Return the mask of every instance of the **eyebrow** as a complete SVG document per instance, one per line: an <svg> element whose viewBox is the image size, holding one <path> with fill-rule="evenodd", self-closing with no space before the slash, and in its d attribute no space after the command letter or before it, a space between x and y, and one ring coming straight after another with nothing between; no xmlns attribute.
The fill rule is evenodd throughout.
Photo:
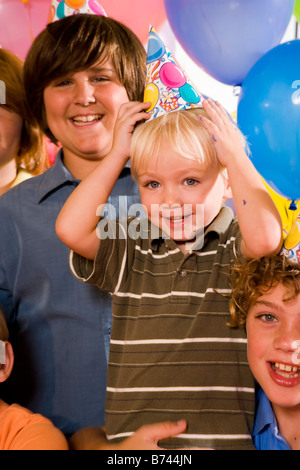
<svg viewBox="0 0 300 470"><path fill-rule="evenodd" d="M109 67L93 66L95 67L90 67L88 70L92 72L97 73L109 72L116 73L114 69L115 68Z"/></svg>
<svg viewBox="0 0 300 470"><path fill-rule="evenodd" d="M205 172L205 171L195 166L195 167L188 168L183 170L184 171L180 171L180 173L183 177L194 176L198 176L199 178L199 172L201 177L202 176L203 176ZM158 176L153 174L153 170L150 169L145 171L139 176L149 176L153 177L154 176ZM189 175L194 172L197 173L198 173L198 175ZM161 175L157 175L159 176L161 176Z"/></svg>
<svg viewBox="0 0 300 470"><path fill-rule="evenodd" d="M264 300L256 300L258 301L254 302L253 307L257 305L263 305L267 307L274 309L272 310L280 311L281 309L282 308L278 305L272 302Z"/></svg>

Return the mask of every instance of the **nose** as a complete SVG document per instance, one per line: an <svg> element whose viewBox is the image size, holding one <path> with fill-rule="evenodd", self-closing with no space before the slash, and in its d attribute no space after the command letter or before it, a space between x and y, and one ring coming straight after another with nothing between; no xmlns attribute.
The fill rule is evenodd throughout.
<svg viewBox="0 0 300 470"><path fill-rule="evenodd" d="M285 352L291 352L293 353L297 351L299 352L300 346L300 330L299 325L282 325L277 334L274 340L274 347L281 350Z"/></svg>
<svg viewBox="0 0 300 470"><path fill-rule="evenodd" d="M179 207L181 206L181 202L179 193L172 187L168 187L164 189L162 197L162 203L161 205L166 208L174 208Z"/></svg>
<svg viewBox="0 0 300 470"><path fill-rule="evenodd" d="M91 104L96 102L94 86L89 82L87 81L83 81L81 82L76 84L74 88L74 94L73 99L75 104L77 104L81 106L87 106Z"/></svg>

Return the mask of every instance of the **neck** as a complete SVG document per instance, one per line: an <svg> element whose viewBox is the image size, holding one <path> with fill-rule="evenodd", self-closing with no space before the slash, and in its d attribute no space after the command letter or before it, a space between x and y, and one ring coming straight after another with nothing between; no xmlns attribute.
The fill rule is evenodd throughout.
<svg viewBox="0 0 300 470"><path fill-rule="evenodd" d="M63 148L63 161L65 166L69 171L73 177L77 179L82 180L97 166L101 160L100 158L95 158L87 159L80 156L72 153L67 149Z"/></svg>
<svg viewBox="0 0 300 470"><path fill-rule="evenodd" d="M292 450L300 450L300 405L290 408L284 408L273 405L272 406L275 413L280 433L285 439L288 443Z"/></svg>
<svg viewBox="0 0 300 470"><path fill-rule="evenodd" d="M0 165L0 196L10 189L11 186L17 175L17 169L16 160L15 158L4 164Z"/></svg>

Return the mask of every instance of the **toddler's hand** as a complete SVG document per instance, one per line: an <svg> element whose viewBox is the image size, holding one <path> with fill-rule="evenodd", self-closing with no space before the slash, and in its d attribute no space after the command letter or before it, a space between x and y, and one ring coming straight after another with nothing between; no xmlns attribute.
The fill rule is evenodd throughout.
<svg viewBox="0 0 300 470"><path fill-rule="evenodd" d="M208 99L203 102L203 106L208 115L211 120L208 119L202 116L200 118L205 127L210 134L212 138L219 162L225 167L235 158L239 158L246 156L242 134L237 127L231 120L221 104Z"/></svg>
<svg viewBox="0 0 300 470"><path fill-rule="evenodd" d="M121 105L118 114L115 124L113 141L112 148L112 152L116 153L122 157L126 160L130 157L130 148L132 133L136 124L141 121L149 119L150 114L143 111L150 107L150 103L134 102L128 102Z"/></svg>

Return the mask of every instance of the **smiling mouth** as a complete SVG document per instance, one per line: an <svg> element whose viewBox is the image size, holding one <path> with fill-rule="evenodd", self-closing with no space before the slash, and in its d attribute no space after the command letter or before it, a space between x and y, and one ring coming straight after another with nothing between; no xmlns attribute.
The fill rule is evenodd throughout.
<svg viewBox="0 0 300 470"><path fill-rule="evenodd" d="M91 124L97 122L101 120L103 116L102 114L93 114L95 115L79 116L75 116L71 118L71 121L78 126L83 126L89 124Z"/></svg>
<svg viewBox="0 0 300 470"><path fill-rule="evenodd" d="M181 221L186 219L190 217L193 214L183 214L179 215L176 216L174 215L162 215L163 218L167 220L172 222Z"/></svg>
<svg viewBox="0 0 300 470"><path fill-rule="evenodd" d="M300 369L297 367L293 365L289 365L281 363L275 362L277 363L270 363L272 369L279 375L280 375L285 378L295 378L299 376L300 374Z"/></svg>

